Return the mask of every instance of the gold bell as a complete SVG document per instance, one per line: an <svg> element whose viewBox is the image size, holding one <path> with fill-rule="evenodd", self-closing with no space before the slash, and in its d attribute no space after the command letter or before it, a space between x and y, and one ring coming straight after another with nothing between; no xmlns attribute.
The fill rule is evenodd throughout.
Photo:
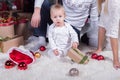
<svg viewBox="0 0 120 80"><path fill-rule="evenodd" d="M35 58L40 58L41 56L41 54L39 52L35 52Z"/></svg>

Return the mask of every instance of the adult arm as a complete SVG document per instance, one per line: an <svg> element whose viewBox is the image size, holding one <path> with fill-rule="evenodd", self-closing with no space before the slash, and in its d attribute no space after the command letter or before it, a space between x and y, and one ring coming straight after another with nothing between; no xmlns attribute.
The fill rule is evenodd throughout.
<svg viewBox="0 0 120 80"><path fill-rule="evenodd" d="M97 4L97 0L93 0L93 1L90 8L90 26L96 28L94 27L98 27L98 11Z"/></svg>
<svg viewBox="0 0 120 80"><path fill-rule="evenodd" d="M34 27L38 27L41 20L41 16L40 13L42 4L44 0L35 0L34 6L34 10L31 20L31 26Z"/></svg>

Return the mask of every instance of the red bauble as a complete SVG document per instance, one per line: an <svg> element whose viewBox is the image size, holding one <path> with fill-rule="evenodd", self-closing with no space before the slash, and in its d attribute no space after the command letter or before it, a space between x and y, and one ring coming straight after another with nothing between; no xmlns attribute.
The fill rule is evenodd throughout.
<svg viewBox="0 0 120 80"><path fill-rule="evenodd" d="M27 64L23 62L22 62L18 64L18 69L21 70L26 70L27 68Z"/></svg>
<svg viewBox="0 0 120 80"><path fill-rule="evenodd" d="M46 49L46 47L44 46L40 46L39 50L40 48L40 51L45 51Z"/></svg>
<svg viewBox="0 0 120 80"><path fill-rule="evenodd" d="M8 59L5 63L5 68L8 69L12 68L16 65L13 61L9 60Z"/></svg>
<svg viewBox="0 0 120 80"><path fill-rule="evenodd" d="M97 60L104 60L104 56L100 55L97 57Z"/></svg>
<svg viewBox="0 0 120 80"><path fill-rule="evenodd" d="M94 52L91 56L92 59L97 59L98 55L95 53Z"/></svg>

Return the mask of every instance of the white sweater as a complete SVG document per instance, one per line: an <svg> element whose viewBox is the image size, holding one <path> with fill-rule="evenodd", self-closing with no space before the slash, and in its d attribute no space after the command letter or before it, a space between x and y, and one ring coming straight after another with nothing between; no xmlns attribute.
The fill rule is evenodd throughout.
<svg viewBox="0 0 120 80"><path fill-rule="evenodd" d="M81 30L81 29L84 25L87 19L87 18L89 15L89 13L91 18L90 19L91 22L90 22L93 28L95 26L96 28L98 19L97 5L96 0L61 0L63 1L63 5L65 9L66 15L66 19L65 20L69 23L74 26L78 29ZM41 7L42 4L44 0L35 0L35 7Z"/></svg>
<svg viewBox="0 0 120 80"><path fill-rule="evenodd" d="M40 7L40 9L44 0L35 0L34 7Z"/></svg>

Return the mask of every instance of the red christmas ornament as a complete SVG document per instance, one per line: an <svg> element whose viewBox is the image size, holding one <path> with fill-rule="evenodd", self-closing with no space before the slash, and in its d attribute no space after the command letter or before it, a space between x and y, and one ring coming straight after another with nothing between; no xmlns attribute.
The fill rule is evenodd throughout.
<svg viewBox="0 0 120 80"><path fill-rule="evenodd" d="M44 46L40 46L39 50L40 48L40 51L45 51L46 49L46 47Z"/></svg>
<svg viewBox="0 0 120 80"><path fill-rule="evenodd" d="M98 55L95 53L94 52L91 56L92 59L97 59Z"/></svg>
<svg viewBox="0 0 120 80"><path fill-rule="evenodd" d="M100 55L97 57L97 60L104 60L104 56Z"/></svg>
<svg viewBox="0 0 120 80"><path fill-rule="evenodd" d="M5 68L8 69L12 68L16 65L13 61L9 60L8 59L5 63Z"/></svg>
<svg viewBox="0 0 120 80"><path fill-rule="evenodd" d="M18 64L18 69L21 70L26 70L27 68L27 64L23 62L22 62Z"/></svg>

